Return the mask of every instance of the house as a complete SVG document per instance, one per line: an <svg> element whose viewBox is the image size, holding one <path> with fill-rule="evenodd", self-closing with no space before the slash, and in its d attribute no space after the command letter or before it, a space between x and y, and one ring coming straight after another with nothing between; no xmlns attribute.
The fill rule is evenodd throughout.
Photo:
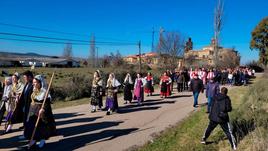
<svg viewBox="0 0 268 151"><path fill-rule="evenodd" d="M46 59L42 62L44 62L43 65L47 67L80 67L80 62L73 59L57 58L49 58L51 59Z"/></svg>
<svg viewBox="0 0 268 151"><path fill-rule="evenodd" d="M25 59L20 61L20 63L21 63L23 67L31 67L29 66L42 67L43 65L43 64L40 60L32 58L33 59Z"/></svg>
<svg viewBox="0 0 268 151"><path fill-rule="evenodd" d="M211 65L211 66L215 65L215 58L214 60L215 54L215 41L213 38L211 41L211 44L208 46L203 47L201 50L185 49L185 53L184 56L185 60L191 60L193 64L194 61L197 65L202 65L200 64L207 65ZM219 59L218 57L218 62L223 62L221 63L228 62L226 63L231 62L234 64L239 65L240 60L240 56L238 52L233 48L226 48L218 46L218 53ZM186 48L192 48L193 45L191 40L190 37L187 43L185 44L190 46L186 46Z"/></svg>
<svg viewBox="0 0 268 151"><path fill-rule="evenodd" d="M123 58L124 61L130 64L138 64L140 59L138 58L141 58L141 62L146 64L152 67L154 67L158 66L160 62L160 58L162 57L170 57L169 55L165 54L161 54L161 57L160 56L158 53L152 52L148 52L150 53L145 53L141 54L141 57L139 57L138 53L137 55L133 55L127 56ZM178 66L181 66L182 64L183 59L178 57L176 64L178 64Z"/></svg>
<svg viewBox="0 0 268 151"><path fill-rule="evenodd" d="M0 57L0 67L17 67L21 66L20 62L15 58L8 58L4 57L6 58Z"/></svg>

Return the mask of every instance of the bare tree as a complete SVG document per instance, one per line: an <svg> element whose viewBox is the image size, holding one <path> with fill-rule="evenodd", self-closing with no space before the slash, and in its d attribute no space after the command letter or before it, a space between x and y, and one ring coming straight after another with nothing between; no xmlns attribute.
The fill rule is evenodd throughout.
<svg viewBox="0 0 268 151"><path fill-rule="evenodd" d="M214 47L214 62L215 66L218 66L219 54L219 45L220 47L219 42L220 32L222 31L223 25L224 6L223 0L217 0L217 3L215 8L214 17L214 40L215 40L213 45Z"/></svg>
<svg viewBox="0 0 268 151"><path fill-rule="evenodd" d="M189 56L185 56L184 59L185 66L189 68L190 66L194 64L195 60L195 56L193 55L187 55Z"/></svg>
<svg viewBox="0 0 268 151"><path fill-rule="evenodd" d="M229 52L221 53L220 54L220 58L218 62L218 67L220 67L224 68L229 67L233 68L238 66L240 63L240 56L237 51L227 51Z"/></svg>
<svg viewBox="0 0 268 151"><path fill-rule="evenodd" d="M173 69L177 67L177 63L179 58L183 58L184 52L184 46L185 40L183 36L180 33L176 32L167 32L163 33L163 31L160 36L158 45L157 50L159 54L160 58L159 64L164 67Z"/></svg>
<svg viewBox="0 0 268 151"><path fill-rule="evenodd" d="M95 67L95 62L96 64L95 60L96 56L95 55L95 48L96 50L95 43L95 37L93 33L91 34L90 45L90 49L89 64L92 66L90 67Z"/></svg>
<svg viewBox="0 0 268 151"><path fill-rule="evenodd" d="M63 55L63 57L67 59L71 59L72 57L72 44L68 42L68 44L67 42L64 48Z"/></svg>

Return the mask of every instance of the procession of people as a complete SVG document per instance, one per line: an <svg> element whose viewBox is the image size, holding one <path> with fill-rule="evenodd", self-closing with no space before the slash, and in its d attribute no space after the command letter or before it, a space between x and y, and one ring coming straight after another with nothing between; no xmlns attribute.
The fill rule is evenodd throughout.
<svg viewBox="0 0 268 151"><path fill-rule="evenodd" d="M173 89L177 89L177 93L181 93L184 91L191 91L194 99L193 104L195 108L199 106L198 100L198 96L205 91L207 99L207 113L211 113L215 104L215 100L220 94L220 85L232 86L237 85L247 85L250 77L254 75L255 72L250 69L244 68L218 70L214 69L197 68L197 69L166 70L160 77L157 77L150 72L144 75L141 73L132 74L128 73L125 76L124 80L120 82L116 77L114 73L110 73L106 82L100 70L95 71L92 78L91 91L91 95L89 101L91 114L100 111L106 111L106 115L111 115L120 110L118 95L121 88L123 88L123 96L124 104L134 103L138 106L142 105L146 100L144 94L148 97L153 96L155 92L160 94L160 98L164 100L174 94ZM2 97L0 104L0 125L4 123L4 128L5 130L2 135L12 132L12 125L18 123L22 123L22 125L19 129L23 131L19 137L20 140L29 140L28 148L43 148L47 139L52 136L56 135L56 125L51 106L51 103L53 99L49 93L49 88L43 75L35 75L35 77L31 71L26 71L22 74L23 78L18 72L16 72L10 76L6 76L3 84L1 93ZM156 83L159 83L159 88L155 89L154 87ZM204 136L204 140L208 137L210 132L207 132L206 136ZM173 87L173 82L177 83L177 88ZM232 134L229 131L228 136ZM159 81L154 80L159 79Z"/></svg>

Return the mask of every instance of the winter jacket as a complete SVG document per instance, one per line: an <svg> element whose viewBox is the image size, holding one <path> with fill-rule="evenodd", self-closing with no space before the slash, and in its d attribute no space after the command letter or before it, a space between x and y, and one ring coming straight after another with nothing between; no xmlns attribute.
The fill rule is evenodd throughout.
<svg viewBox="0 0 268 151"><path fill-rule="evenodd" d="M190 83L190 89L194 92L199 92L203 91L204 87L203 82L201 79L192 79Z"/></svg>
<svg viewBox="0 0 268 151"><path fill-rule="evenodd" d="M218 123L222 123L229 122L229 117L228 112L231 112L232 110L231 101L229 97L230 96L225 95L220 93L220 94L216 96L212 102L211 111L209 115L209 118L210 120Z"/></svg>
<svg viewBox="0 0 268 151"><path fill-rule="evenodd" d="M207 84L206 91L206 97L213 97L211 98L215 97L218 93L219 94L220 89L219 84L218 82L210 82Z"/></svg>

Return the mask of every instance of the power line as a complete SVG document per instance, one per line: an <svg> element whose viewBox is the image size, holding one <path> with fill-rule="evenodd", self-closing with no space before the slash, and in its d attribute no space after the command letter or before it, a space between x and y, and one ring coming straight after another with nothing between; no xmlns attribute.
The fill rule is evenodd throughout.
<svg viewBox="0 0 268 151"><path fill-rule="evenodd" d="M0 32L0 35L7 35L11 36L26 37L34 38L43 39L55 40L66 41L72 41L76 42L89 43L89 41L83 40L70 39L62 38L49 37L43 36L28 35L24 34L10 33L4 32ZM135 43L131 43L115 42L111 42L105 41L107 42L101 41L96 41L97 44L127 44L132 45L132 44L134 45Z"/></svg>
<svg viewBox="0 0 268 151"><path fill-rule="evenodd" d="M71 35L83 37L90 37L90 35L84 34L80 34L68 32L58 31L54 30L46 29L39 28L26 26L13 24L6 23L0 22L0 25L5 26L20 28L25 29L38 31L42 31L52 33L62 34L67 35ZM123 42L124 40L115 39L113 38L103 37L99 37L97 38L104 39L108 39L112 41L114 41Z"/></svg>
<svg viewBox="0 0 268 151"><path fill-rule="evenodd" d="M85 37L89 37L89 35L83 34L79 34L75 33L65 32L53 30L39 28L26 26L12 24L4 23L0 22L0 25L13 27L26 29L35 30L48 32L53 33L55 33L69 35L81 36Z"/></svg>
<svg viewBox="0 0 268 151"><path fill-rule="evenodd" d="M0 39L5 40L20 41L29 42L42 43L57 44L66 44L66 42L52 41L48 41L36 40L22 39L10 38L6 38L0 37ZM123 46L130 45L137 45L135 44L128 44L120 43L122 44L118 43L102 43L97 45L101 45L116 46L121 46L125 45ZM84 43L70 43L73 45L89 45L89 42L88 44Z"/></svg>

